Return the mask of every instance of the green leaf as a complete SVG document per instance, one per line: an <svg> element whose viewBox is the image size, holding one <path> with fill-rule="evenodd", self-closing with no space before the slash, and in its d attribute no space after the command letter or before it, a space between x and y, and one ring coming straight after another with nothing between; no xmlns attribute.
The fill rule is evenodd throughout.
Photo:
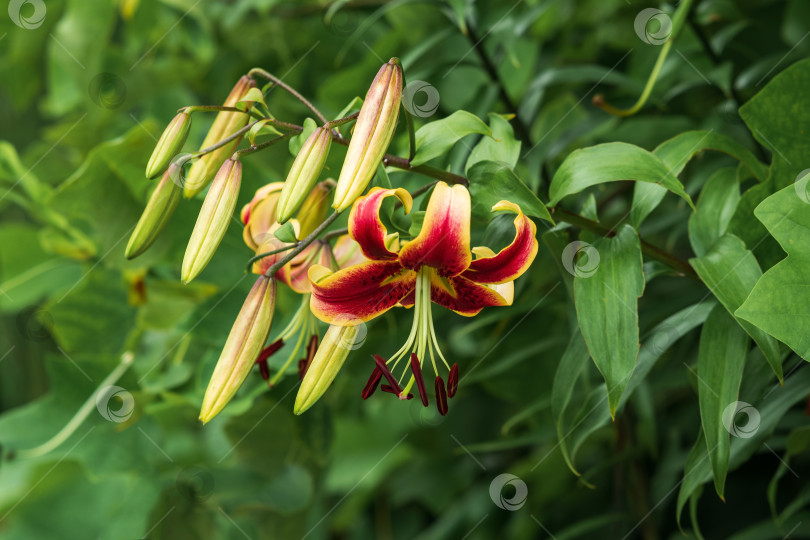
<svg viewBox="0 0 810 540"><path fill-rule="evenodd" d="M514 169L518 161L520 154L521 142L515 139L513 129L509 122L509 117L490 112L490 127L492 131L492 137L483 137L473 149L468 158L464 169L469 175L469 170L477 163L484 161L490 161L501 162L507 165L510 169Z"/></svg>
<svg viewBox="0 0 810 540"><path fill-rule="evenodd" d="M697 154L706 150L713 150L730 155L746 165L758 180L764 181L768 173L767 166L760 162L751 151L735 140L725 135L711 131L689 131L680 134L660 144L653 152L672 172L673 176L678 176L689 161ZM635 227L639 227L643 220L656 208L663 198L666 192L662 186L650 184L635 184L631 214L631 222Z"/></svg>
<svg viewBox="0 0 810 540"><path fill-rule="evenodd" d="M712 311L704 324L701 334L697 365L699 403L702 425L713 473L715 489L720 497L724 499L724 488L729 462L729 440L730 434L723 421L723 416L727 407L737 401L749 342L749 337L722 306L717 305Z"/></svg>
<svg viewBox="0 0 810 540"><path fill-rule="evenodd" d="M762 274L756 259L739 238L730 234L726 234L718 240L710 251L704 256L690 259L690 263L711 292L735 318L743 329L752 337L762 351L772 369L779 379L782 380L782 362L778 342L773 338L749 322L736 317L735 313L745 300Z"/></svg>
<svg viewBox="0 0 810 540"><path fill-rule="evenodd" d="M245 109L249 108L249 104L256 103L260 103L266 106L266 105L262 91L260 88L254 87L249 90L234 106L241 109Z"/></svg>
<svg viewBox="0 0 810 540"><path fill-rule="evenodd" d="M277 136L283 135L270 123L274 120L266 118L259 121L249 130L248 137L251 145L255 145L256 138L261 134L271 134Z"/></svg>
<svg viewBox="0 0 810 540"><path fill-rule="evenodd" d="M574 474L580 475L573 463L573 458L569 453L567 442L567 429L565 413L571 400L574 388L590 357L587 347L578 328L571 339L559 362L552 385L551 408L555 422L559 446L565 462Z"/></svg>
<svg viewBox="0 0 810 540"><path fill-rule="evenodd" d="M274 234L277 239L285 243L293 243L297 241L292 222L287 222L276 230Z"/></svg>
<svg viewBox="0 0 810 540"><path fill-rule="evenodd" d="M692 202L679 180L661 159L648 151L630 144L618 142L611 142L574 151L565 160L555 174L550 186L550 205L555 205L566 196L574 194L594 185L623 180L634 180L663 186L683 198L692 207Z"/></svg>
<svg viewBox="0 0 810 540"><path fill-rule="evenodd" d="M546 206L523 182L508 166L502 163L487 161L482 161L473 166L468 172L470 181L469 189L471 194L472 206L472 211L475 216L490 218L492 206L503 199L518 204L527 215L541 219L553 224L554 222Z"/></svg>
<svg viewBox="0 0 810 540"><path fill-rule="evenodd" d="M599 255L599 264L592 274L576 275L574 279L574 293L578 322L591 356L606 382L610 414L614 416L624 389L634 370L639 351L639 337L637 299L642 294L644 287L641 250L638 235L632 227L626 225L621 227L614 238L603 238L594 243L593 247Z"/></svg>
<svg viewBox="0 0 810 540"><path fill-rule="evenodd" d="M291 137L289 140L289 150L291 155L295 157L299 152L305 141L318 126L316 122L311 118L306 118L303 123L302 128L303 126L302 132L296 136Z"/></svg>
<svg viewBox="0 0 810 540"><path fill-rule="evenodd" d="M426 124L417 130L415 135L416 143L416 154L410 165L416 166L427 162L446 153L460 140L465 136L476 133L484 135L491 136L490 128L478 117L466 111L460 110L445 118Z"/></svg>
<svg viewBox="0 0 810 540"><path fill-rule="evenodd" d="M737 312L737 316L785 343L806 360L810 358L810 335L807 330L810 319L810 275L807 270L810 263L810 208L803 190L799 194L794 186L789 186L765 199L755 210L755 214L789 256L771 268L761 277Z"/></svg>
<svg viewBox="0 0 810 540"><path fill-rule="evenodd" d="M699 256L705 255L713 245L726 231L740 199L739 186L735 168L724 168L717 171L708 179L701 192L696 207L696 212L690 216L688 227L690 242L695 253Z"/></svg>

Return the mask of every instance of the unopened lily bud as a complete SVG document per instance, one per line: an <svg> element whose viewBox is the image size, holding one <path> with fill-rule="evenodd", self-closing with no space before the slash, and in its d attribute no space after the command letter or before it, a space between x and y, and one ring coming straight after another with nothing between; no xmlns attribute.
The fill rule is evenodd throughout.
<svg viewBox="0 0 810 540"><path fill-rule="evenodd" d="M188 135L191 123L191 115L187 112L183 111L176 115L165 129L158 142L150 158L146 168L146 177L150 179L154 178L161 174L168 166L181 149Z"/></svg>
<svg viewBox="0 0 810 540"><path fill-rule="evenodd" d="M227 404L233 397L250 372L269 335L273 317L276 289L275 280L260 275L249 293L232 327L205 393L199 418L204 424L214 418Z"/></svg>
<svg viewBox="0 0 810 540"><path fill-rule="evenodd" d="M394 58L382 66L371 85L359 113L348 148L346 157L338 180L333 207L338 211L344 210L352 205L355 199L362 194L370 182L392 139L397 122L402 92L402 72L398 59Z"/></svg>
<svg viewBox="0 0 810 540"><path fill-rule="evenodd" d="M287 177L277 205L277 221L283 224L293 217L309 194L319 177L326 161L332 141L331 130L325 127L317 127L305 141L294 161Z"/></svg>
<svg viewBox="0 0 810 540"><path fill-rule="evenodd" d="M125 251L126 259L132 259L140 255L151 246L167 223L182 197L182 189L177 182L180 174L180 165L172 163L164 173L161 179L155 188L130 238Z"/></svg>
<svg viewBox="0 0 810 540"><path fill-rule="evenodd" d="M201 192L212 180L224 161L231 156L242 138L238 138L203 156L191 166L184 187L184 196L190 198ZM250 116L243 112L220 111L217 115L199 150L207 148L230 136L247 125ZM249 76L242 76L233 89L222 106L234 107L256 83Z"/></svg>
<svg viewBox="0 0 810 540"><path fill-rule="evenodd" d="M349 353L353 349L356 339L361 336L360 327L331 325L327 331L322 342L307 369L298 391L294 407L294 414L300 415L315 404L327 390L341 368Z"/></svg>
<svg viewBox="0 0 810 540"><path fill-rule="evenodd" d="M299 224L298 239L304 238L314 231L326 219L329 212L329 195L335 185L334 180L328 179L315 185L303 202L297 216Z"/></svg>
<svg viewBox="0 0 810 540"><path fill-rule="evenodd" d="M184 283L188 283L198 275L206 266L212 257L225 234L236 206L242 175L242 166L239 161L231 158L225 161L220 168L207 194L202 206L185 253L181 271L181 278Z"/></svg>

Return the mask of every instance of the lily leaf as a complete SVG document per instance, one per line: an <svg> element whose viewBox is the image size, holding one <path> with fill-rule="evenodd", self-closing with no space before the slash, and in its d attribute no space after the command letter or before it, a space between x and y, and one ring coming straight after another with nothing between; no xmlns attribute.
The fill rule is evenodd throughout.
<svg viewBox="0 0 810 540"><path fill-rule="evenodd" d="M445 118L426 124L417 130L415 135L416 149L416 154L410 165L416 166L427 162L446 153L460 140L465 136L476 133L484 135L491 136L491 130L480 118L466 111L460 110Z"/></svg>
<svg viewBox="0 0 810 540"><path fill-rule="evenodd" d="M507 165L498 162L488 161L480 161L469 170L470 188L472 203L472 212L479 216L489 216L493 205L502 200L506 200L518 204L527 215L555 224L546 206Z"/></svg>

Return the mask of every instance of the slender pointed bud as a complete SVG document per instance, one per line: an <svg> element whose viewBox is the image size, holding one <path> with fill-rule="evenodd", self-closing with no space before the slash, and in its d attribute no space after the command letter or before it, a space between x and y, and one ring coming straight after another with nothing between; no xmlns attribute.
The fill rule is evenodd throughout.
<svg viewBox="0 0 810 540"><path fill-rule="evenodd" d="M275 281L260 275L249 293L232 327L205 393L199 419L205 424L221 412L237 391L250 372L269 334L273 317L276 289Z"/></svg>
<svg viewBox="0 0 810 540"><path fill-rule="evenodd" d="M152 179L164 172L171 162L174 157L178 154L186 140L188 135L191 123L191 115L187 112L183 111L176 115L165 129L158 142L148 162L146 169L146 177Z"/></svg>
<svg viewBox="0 0 810 540"><path fill-rule="evenodd" d="M298 234L298 238L304 238L310 234L320 225L325 221L330 211L329 196L335 185L334 179L327 179L315 185L309 193L302 205L297 215L297 219L300 227Z"/></svg>
<svg viewBox="0 0 810 540"><path fill-rule="evenodd" d="M310 364L299 388L294 407L294 414L300 415L314 405L326 391L338 373L352 348L356 339L360 336L359 328L355 326L343 326L331 325L327 331Z"/></svg>
<svg viewBox="0 0 810 540"><path fill-rule="evenodd" d="M287 177L278 202L276 211L277 221L282 224L288 221L298 210L312 190L320 175L327 159L332 140L331 130L324 127L317 127L305 141L294 161Z"/></svg>
<svg viewBox="0 0 810 540"><path fill-rule="evenodd" d="M125 251L126 259L132 259L138 256L148 249L154 242L171 217L182 197L182 188L176 183L179 173L179 167L173 163L166 171L154 190L130 238Z"/></svg>
<svg viewBox="0 0 810 540"><path fill-rule="evenodd" d="M181 278L184 283L188 283L198 275L206 266L214 254L225 234L235 209L241 181L242 165L238 160L228 159L223 163L208 192L202 206L185 253L181 271Z"/></svg>
<svg viewBox="0 0 810 540"><path fill-rule="evenodd" d="M394 58L382 66L371 85L358 116L337 185L333 207L338 211L342 211L351 206L355 200L363 193L374 175L391 141L396 127L402 92L402 72L398 59Z"/></svg>
<svg viewBox="0 0 810 540"><path fill-rule="evenodd" d="M240 141L242 137L238 138L211 152L202 156L199 160L193 163L186 178L184 189L185 197L190 198L201 192L212 180L225 160L232 155ZM242 112L219 111L199 150L212 146L246 126L249 120L249 115ZM250 89L255 86L255 81L247 76L242 76L233 89L222 106L234 107Z"/></svg>

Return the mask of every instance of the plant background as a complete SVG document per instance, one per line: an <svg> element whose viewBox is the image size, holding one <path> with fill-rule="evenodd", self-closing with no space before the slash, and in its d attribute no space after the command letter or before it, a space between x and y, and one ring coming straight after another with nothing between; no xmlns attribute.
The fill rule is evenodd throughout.
<svg viewBox="0 0 810 540"><path fill-rule="evenodd" d="M561 442L552 408L552 383L576 322L570 286L552 237L544 234L536 264L518 283L515 305L469 319L434 310L445 353L461 364L462 386L445 419L413 402L358 398L371 366L363 359L405 338L409 314L393 312L371 323L366 343L352 358L320 404L302 417L292 416L295 376L268 392L254 375L225 413L203 429L196 419L204 387L251 280L242 273L249 253L234 225L210 266L191 286L179 284L179 265L200 201L182 204L160 241L145 256L127 263L122 249L151 189L142 172L156 138L179 106L220 103L236 79L253 66L263 66L300 90L331 117L364 91L380 64L393 55L402 58L409 80L427 80L441 97L437 111L418 124L465 108L486 120L490 112L521 114L511 123L524 153L515 171L547 201L548 180L572 150L607 141L625 141L648 149L687 129L709 129L732 136L769 164L773 153L742 122L736 109L810 50L810 4L801 0L698 1L643 112L627 119L613 118L590 103L597 92L618 104L629 105L641 91L660 48L643 42L632 27L639 10L658 4L623 0L490 2L319 2L155 0L49 0L42 24L26 30L0 15L0 366L0 538L494 538L681 538L675 506L689 452L701 432L695 366L700 329L668 335L650 331L671 315L703 300L707 291L700 283L646 269L648 281L639 305L642 342L661 357L612 423L600 408L600 423L576 430L602 377L590 364L572 394L579 412ZM800 392L776 414L762 416L761 438L732 463L723 503L708 484L691 486L680 524L686 533L718 539L810 538L806 418ZM64 427L127 350L134 352L134 364L116 384L132 394L135 409L124 422L108 421L94 409L62 445L42 456L26 459L15 454L46 441ZM640 228L643 238L684 259L692 255L686 235L690 209L671 194ZM565 204L612 225L629 212L631 183L607 184ZM246 158L240 205L263 183L283 179L293 158L283 146ZM713 171L736 163L727 156L705 152L688 164L680 179L693 197ZM489 486L499 474L512 473L528 487L524 505L512 511L499 507ZM278 90L267 99L276 117L301 124L308 110ZM778 383L756 357L748 362L745 383L759 396ZM460 172L477 137L473 134L435 163ZM786 149L785 177L792 177L808 163L806 142ZM810 107L793 109L783 102L773 116L806 131ZM764 268L785 256L770 238L755 250ZM281 329L297 301L283 291L273 328ZM196 114L188 148L200 143L207 127ZM807 103L807 85L790 86L787 102ZM406 156L407 136L401 126L391 151ZM391 180L417 186L426 179L397 172ZM576 447L575 476L560 451ZM804 362L793 355L785 368ZM513 499L508 484L500 495Z"/></svg>

